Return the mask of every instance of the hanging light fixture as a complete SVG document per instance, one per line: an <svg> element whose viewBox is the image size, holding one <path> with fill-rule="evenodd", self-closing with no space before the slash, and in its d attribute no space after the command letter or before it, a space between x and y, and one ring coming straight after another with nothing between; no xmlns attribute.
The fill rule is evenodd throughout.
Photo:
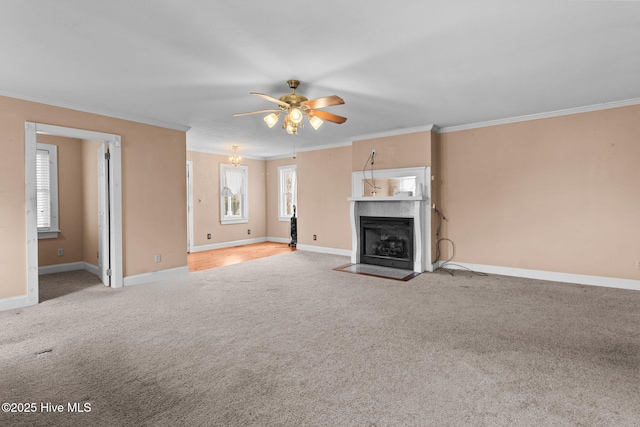
<svg viewBox="0 0 640 427"><path fill-rule="evenodd" d="M289 134L298 134L298 129L304 127L303 120L306 116L314 130L318 130L325 120L338 124L344 123L347 119L343 117L321 110L326 107L344 104L343 99L335 95L313 99L310 100L303 96L295 93L295 91L300 82L297 80L289 80L287 81L292 93L276 98L261 93L251 92L251 94L272 102L276 103L279 109L263 110L236 114L233 116L241 116L255 114L269 113L263 118L268 127L272 128L278 123L280 115L284 115L282 127Z"/></svg>
<svg viewBox="0 0 640 427"><path fill-rule="evenodd" d="M238 146L232 146L233 151L233 155L230 157L229 158L230 163L235 167L239 165L241 161L241 157L237 155L237 152Z"/></svg>

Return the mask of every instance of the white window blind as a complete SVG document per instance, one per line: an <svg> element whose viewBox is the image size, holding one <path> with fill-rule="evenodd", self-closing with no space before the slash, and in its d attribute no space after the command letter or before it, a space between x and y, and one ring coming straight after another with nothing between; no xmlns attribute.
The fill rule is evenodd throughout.
<svg viewBox="0 0 640 427"><path fill-rule="evenodd" d="M57 145L37 143L36 156L36 218L39 238L53 238L58 237L59 228L58 201L58 172Z"/></svg>
<svg viewBox="0 0 640 427"><path fill-rule="evenodd" d="M50 158L49 151L47 150L38 149L36 155L36 172L37 204L37 228L51 228L51 209L50 166L49 168Z"/></svg>

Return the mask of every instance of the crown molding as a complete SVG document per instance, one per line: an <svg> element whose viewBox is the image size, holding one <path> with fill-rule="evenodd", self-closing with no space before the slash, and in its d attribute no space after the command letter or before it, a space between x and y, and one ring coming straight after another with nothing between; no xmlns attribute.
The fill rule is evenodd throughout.
<svg viewBox="0 0 640 427"><path fill-rule="evenodd" d="M223 152L219 150L211 149L204 147L196 147L187 145L187 152L194 152L207 154L218 155L228 157L232 156L230 151ZM240 156L244 159L259 160L268 160L265 157L246 155L240 152Z"/></svg>
<svg viewBox="0 0 640 427"><path fill-rule="evenodd" d="M295 152L296 153L314 151L337 148L346 147L352 145L352 141L345 141L336 143L324 145L314 146L300 148L296 147ZM265 160L277 160L284 159L293 157L291 152L286 154L266 157Z"/></svg>
<svg viewBox="0 0 640 427"><path fill-rule="evenodd" d="M379 138L395 136L403 135L421 132L428 132L433 131L437 133L439 132L439 128L436 125L431 124L422 126L409 128L396 129L389 131L360 135L352 138L353 141L358 141Z"/></svg>
<svg viewBox="0 0 640 427"><path fill-rule="evenodd" d="M0 91L0 96L9 97L42 104L74 110L94 114L150 125L179 131L187 132L190 128L190 126L182 125L144 117L133 115L118 113L112 111L95 108L72 103L55 101L43 98L21 95Z"/></svg>
<svg viewBox="0 0 640 427"><path fill-rule="evenodd" d="M588 106L559 110L549 112L533 114L493 120L462 125L445 127L439 129L438 133L445 133L494 126L535 120L575 114L591 112L640 104L640 97L630 99L590 105Z"/></svg>

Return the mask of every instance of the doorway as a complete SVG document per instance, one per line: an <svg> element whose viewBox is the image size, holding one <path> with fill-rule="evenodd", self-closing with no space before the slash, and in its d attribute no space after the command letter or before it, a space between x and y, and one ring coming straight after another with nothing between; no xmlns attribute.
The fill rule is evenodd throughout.
<svg viewBox="0 0 640 427"><path fill-rule="evenodd" d="M122 232L121 158L121 140L119 135L91 131L30 122L25 122L25 156L26 208L27 268L27 304L37 304L39 299L38 264L38 241L36 187L36 147L38 134L45 134L84 140L92 140L101 142L106 153L101 155L110 158L104 169L100 174L98 178L104 191L102 197L100 219L100 230L99 234L101 250L106 251L99 275L105 284L112 287L123 287Z"/></svg>

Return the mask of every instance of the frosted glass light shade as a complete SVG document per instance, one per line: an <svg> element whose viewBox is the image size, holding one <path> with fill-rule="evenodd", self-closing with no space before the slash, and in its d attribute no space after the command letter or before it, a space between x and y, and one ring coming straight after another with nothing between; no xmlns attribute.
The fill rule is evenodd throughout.
<svg viewBox="0 0 640 427"><path fill-rule="evenodd" d="M301 110L297 108L292 108L289 114L290 119L293 123L297 124L301 122L303 118L303 114Z"/></svg>
<svg viewBox="0 0 640 427"><path fill-rule="evenodd" d="M315 116L311 116L309 119L311 126L316 130L323 124L323 120Z"/></svg>
<svg viewBox="0 0 640 427"><path fill-rule="evenodd" d="M270 114L264 117L264 120L269 128L272 128L277 123L279 118L279 114L273 113Z"/></svg>

